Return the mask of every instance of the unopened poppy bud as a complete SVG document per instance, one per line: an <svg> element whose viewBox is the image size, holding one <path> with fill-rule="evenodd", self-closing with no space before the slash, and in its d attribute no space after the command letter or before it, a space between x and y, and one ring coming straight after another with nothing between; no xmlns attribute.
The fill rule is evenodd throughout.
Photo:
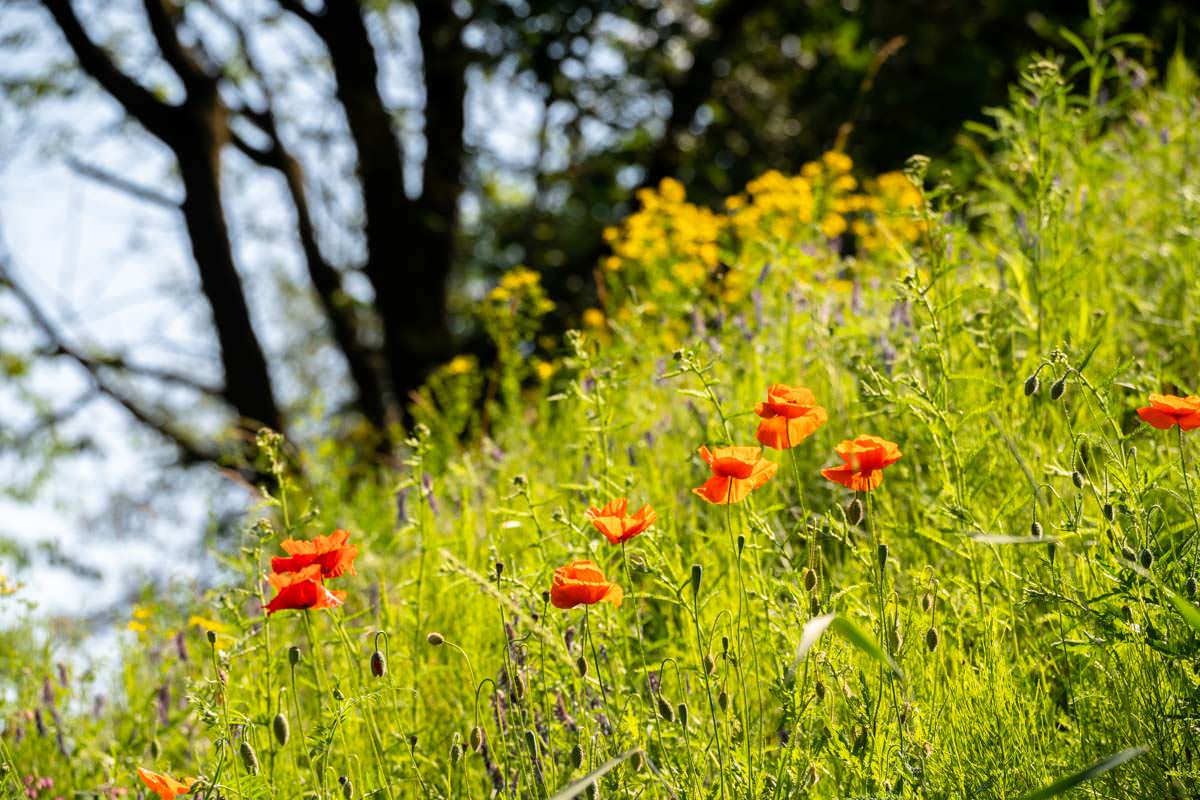
<svg viewBox="0 0 1200 800"><path fill-rule="evenodd" d="M433 646L440 646L445 642L443 635L438 632L429 632L426 637L429 644Z"/></svg>
<svg viewBox="0 0 1200 800"><path fill-rule="evenodd" d="M1076 488L1081 489L1084 487L1085 479L1081 472L1077 470L1072 472L1072 481Z"/></svg>
<svg viewBox="0 0 1200 800"><path fill-rule="evenodd" d="M824 699L826 695L826 688L824 683L818 679L814 685L814 691L816 696L819 701Z"/></svg>
<svg viewBox="0 0 1200 800"><path fill-rule="evenodd" d="M354 788L352 780L346 776L342 776L339 780L341 788L342 797L346 800L351 800L354 796Z"/></svg>
<svg viewBox="0 0 1200 800"><path fill-rule="evenodd" d="M847 521L851 526L856 526L862 521L864 514L864 507L860 498L856 497L850 501L846 507L846 513Z"/></svg>
<svg viewBox="0 0 1200 800"><path fill-rule="evenodd" d="M1065 391L1066 381L1065 376L1052 383L1050 390L1050 399L1057 401L1062 397Z"/></svg>
<svg viewBox="0 0 1200 800"><path fill-rule="evenodd" d="M541 593L541 597L543 604L549 603L551 598L549 591L544 591Z"/></svg>
<svg viewBox="0 0 1200 800"><path fill-rule="evenodd" d="M288 743L290 736L290 727L287 718L283 713L279 713L274 718L272 727L276 739L281 747Z"/></svg>
<svg viewBox="0 0 1200 800"><path fill-rule="evenodd" d="M288 651L288 658L290 666L295 666L299 664L301 660L301 649L297 646L291 646Z"/></svg>
<svg viewBox="0 0 1200 800"><path fill-rule="evenodd" d="M693 564L691 568L691 577L690 577L692 592L694 597L697 595L700 587L702 575L702 567L698 564Z"/></svg>
<svg viewBox="0 0 1200 800"><path fill-rule="evenodd" d="M407 736L407 742L410 748L415 748L418 742L418 736L414 733Z"/></svg>
<svg viewBox="0 0 1200 800"><path fill-rule="evenodd" d="M932 627L927 630L925 637L925 643L929 651L933 652L936 650L939 643L939 635L936 629Z"/></svg>
<svg viewBox="0 0 1200 800"><path fill-rule="evenodd" d="M482 748L485 738L483 729L479 726L474 726L469 733L468 742L472 750L478 752Z"/></svg>
<svg viewBox="0 0 1200 800"><path fill-rule="evenodd" d="M1043 529L1041 524L1036 519L1031 523L1030 530L1030 535L1036 538L1040 538L1043 534Z"/></svg>
<svg viewBox="0 0 1200 800"><path fill-rule="evenodd" d="M1040 388L1040 382L1037 375L1033 374L1027 378L1024 384L1024 392L1026 396L1031 396L1037 393Z"/></svg>
<svg viewBox="0 0 1200 800"><path fill-rule="evenodd" d="M643 768L645 761L644 753L640 750L636 750L630 758L629 761L632 772L638 772Z"/></svg>
<svg viewBox="0 0 1200 800"><path fill-rule="evenodd" d="M1115 510L1112 503L1105 503L1102 508L1103 514L1106 520L1111 523L1115 521Z"/></svg>
<svg viewBox="0 0 1200 800"><path fill-rule="evenodd" d="M728 636L722 635L722 649L723 655L728 655L729 649L729 640Z"/></svg>
<svg viewBox="0 0 1200 800"><path fill-rule="evenodd" d="M206 633L206 639L210 645L215 645L217 637L215 631L209 629Z"/></svg>
<svg viewBox="0 0 1200 800"><path fill-rule="evenodd" d="M495 574L498 579L503 574L505 567L504 562L499 560L495 562Z"/></svg>
<svg viewBox="0 0 1200 800"><path fill-rule="evenodd" d="M513 477L513 485L519 487L524 487L527 483L527 477L523 474L518 474Z"/></svg>
<svg viewBox="0 0 1200 800"><path fill-rule="evenodd" d="M449 754L451 763L456 765L462 760L463 754L463 748L461 744L456 741L451 746Z"/></svg>
<svg viewBox="0 0 1200 800"><path fill-rule="evenodd" d="M889 555L889 549L887 544L883 543L878 545L877 552L878 558L881 569L886 567Z"/></svg>
<svg viewBox="0 0 1200 800"><path fill-rule="evenodd" d="M689 711L686 702L680 702L677 707L677 716L681 726L686 727L688 722L688 715Z"/></svg>
<svg viewBox="0 0 1200 800"><path fill-rule="evenodd" d="M243 739L239 748L240 755L244 766L247 772L251 775L258 775L260 767L257 755L253 747L248 740Z"/></svg>
<svg viewBox="0 0 1200 800"><path fill-rule="evenodd" d="M580 677L586 677L588 670L588 664L586 660L582 655L576 659L576 667Z"/></svg>
<svg viewBox="0 0 1200 800"><path fill-rule="evenodd" d="M370 670L372 675L377 678L381 678L386 674L387 668L385 656L381 651L373 651L370 661Z"/></svg>
<svg viewBox="0 0 1200 800"><path fill-rule="evenodd" d="M576 770L582 767L584 760L584 752L582 746L577 742L572 748L570 754L570 759L571 763Z"/></svg>
<svg viewBox="0 0 1200 800"><path fill-rule="evenodd" d="M821 612L820 598L815 594L813 594L810 599L810 614L817 617Z"/></svg>
<svg viewBox="0 0 1200 800"><path fill-rule="evenodd" d="M1139 555L1139 562L1143 568L1149 570L1154 562L1154 557L1152 552L1147 548L1143 548Z"/></svg>
<svg viewBox="0 0 1200 800"><path fill-rule="evenodd" d="M739 534L736 541L737 549L736 547L738 556L742 554L745 544L746 539L744 535Z"/></svg>
<svg viewBox="0 0 1200 800"><path fill-rule="evenodd" d="M674 709L671 706L663 697L659 696L657 702L658 710L663 719L669 722L673 722L675 717Z"/></svg>
<svg viewBox="0 0 1200 800"><path fill-rule="evenodd" d="M599 794L598 783L594 781L587 785L586 792L587 800L598 800Z"/></svg>
<svg viewBox="0 0 1200 800"><path fill-rule="evenodd" d="M1056 559L1057 547L1055 543L1051 542L1048 546L1047 550L1048 560L1051 565L1053 565Z"/></svg>
<svg viewBox="0 0 1200 800"><path fill-rule="evenodd" d="M727 691L723 690L718 694L718 705L722 712L728 711L729 701L729 696Z"/></svg>
<svg viewBox="0 0 1200 800"><path fill-rule="evenodd" d="M710 654L705 654L703 661L704 672L708 675L712 675L715 670L715 661Z"/></svg>
<svg viewBox="0 0 1200 800"><path fill-rule="evenodd" d="M1132 562L1137 560L1137 554L1128 546L1126 545L1121 547L1121 555L1126 560Z"/></svg>
<svg viewBox="0 0 1200 800"><path fill-rule="evenodd" d="M332 694L333 698L338 702L342 702L346 699L344 693L340 689L340 687L334 687Z"/></svg>
<svg viewBox="0 0 1200 800"><path fill-rule="evenodd" d="M535 758L537 757L537 740L536 735L532 729L526 729L524 733L525 744L531 755Z"/></svg>
<svg viewBox="0 0 1200 800"><path fill-rule="evenodd" d="M150 741L150 755L153 760L157 760L161 754L161 745L158 739L155 738Z"/></svg>
<svg viewBox="0 0 1200 800"><path fill-rule="evenodd" d="M1185 592L1189 598L1195 598L1197 591L1197 580L1193 575L1185 581Z"/></svg>
<svg viewBox="0 0 1200 800"><path fill-rule="evenodd" d="M932 593L928 592L922 595L921 602L922 610L927 613L931 611L934 605L934 597Z"/></svg>
<svg viewBox="0 0 1200 800"><path fill-rule="evenodd" d="M811 591L816 588L818 581L818 577L815 571L811 568L807 568L803 576L803 583L806 590Z"/></svg>
<svg viewBox="0 0 1200 800"><path fill-rule="evenodd" d="M524 698L526 692L525 681L520 673L514 673L512 684L514 696L519 700Z"/></svg>

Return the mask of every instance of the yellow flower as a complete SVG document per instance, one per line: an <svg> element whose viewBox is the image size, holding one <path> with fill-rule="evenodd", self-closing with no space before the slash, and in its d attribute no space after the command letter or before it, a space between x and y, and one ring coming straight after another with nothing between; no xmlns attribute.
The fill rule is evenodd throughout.
<svg viewBox="0 0 1200 800"><path fill-rule="evenodd" d="M821 228L822 232L826 237L833 238L838 236L845 232L847 228L847 224L845 220L841 215L834 213L828 213L823 218L821 222Z"/></svg>
<svg viewBox="0 0 1200 800"><path fill-rule="evenodd" d="M582 314L582 323L584 327L593 329L602 328L605 324L605 317L604 312L597 308L588 308Z"/></svg>
<svg viewBox="0 0 1200 800"><path fill-rule="evenodd" d="M187 625L190 627L198 627L206 631L211 631L215 633L225 633L230 630L229 626L224 623L195 615L189 617Z"/></svg>
<svg viewBox="0 0 1200 800"><path fill-rule="evenodd" d="M445 370L449 375L460 375L469 373L473 371L475 367L475 358L465 355L457 355L446 365Z"/></svg>
<svg viewBox="0 0 1200 800"><path fill-rule="evenodd" d="M535 363L534 368L536 374L541 381L546 382L553 376L557 369L555 365L547 361L538 359Z"/></svg>
<svg viewBox="0 0 1200 800"><path fill-rule="evenodd" d="M846 155L839 151L829 151L823 154L822 159L831 172L838 174L849 172L853 165L852 160Z"/></svg>

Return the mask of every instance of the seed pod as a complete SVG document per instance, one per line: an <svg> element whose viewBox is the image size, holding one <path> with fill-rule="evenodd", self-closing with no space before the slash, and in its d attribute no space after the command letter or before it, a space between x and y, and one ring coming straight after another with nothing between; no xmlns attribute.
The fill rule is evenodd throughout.
<svg viewBox="0 0 1200 800"><path fill-rule="evenodd" d="M1036 519L1031 523L1030 530L1031 536L1036 538L1040 538L1043 534L1043 529L1041 524Z"/></svg>
<svg viewBox="0 0 1200 800"><path fill-rule="evenodd" d="M856 497L849 502L846 508L846 512L847 522L853 526L857 526L862 520L864 516L864 507L860 498Z"/></svg>
<svg viewBox="0 0 1200 800"><path fill-rule="evenodd" d="M370 659L370 670L372 675L377 678L381 678L386 674L387 668L385 656L381 651L374 651Z"/></svg>
<svg viewBox="0 0 1200 800"><path fill-rule="evenodd" d="M584 760L584 752L582 747L578 742L571 748L570 759L571 763L576 770L582 767Z"/></svg>
<svg viewBox="0 0 1200 800"><path fill-rule="evenodd" d="M295 666L299 664L301 660L301 649L297 646L291 646L288 651L288 658L290 666Z"/></svg>
<svg viewBox="0 0 1200 800"><path fill-rule="evenodd" d="M286 716L281 712L274 717L272 728L276 739L281 747L288 743L290 736L290 727Z"/></svg>
<svg viewBox="0 0 1200 800"><path fill-rule="evenodd" d="M1065 392L1066 380L1065 376L1052 384L1050 390L1050 398L1055 401L1059 400Z"/></svg>
<svg viewBox="0 0 1200 800"><path fill-rule="evenodd" d="M882 543L878 545L877 551L880 568L882 569L886 567L889 555L889 549L887 544Z"/></svg>
<svg viewBox="0 0 1200 800"><path fill-rule="evenodd" d="M585 657L581 656L576 659L576 667L578 672L581 677L586 677L588 670L588 665Z"/></svg>
<svg viewBox="0 0 1200 800"><path fill-rule="evenodd" d="M729 696L727 691L723 690L718 694L718 705L723 713L728 710L729 702Z"/></svg>
<svg viewBox="0 0 1200 800"><path fill-rule="evenodd" d="M210 645L215 645L217 637L215 631L209 629L206 633L206 639Z"/></svg>
<svg viewBox="0 0 1200 800"><path fill-rule="evenodd" d="M541 598L544 605L550 602L550 594L548 591L544 591L541 594Z"/></svg>
<svg viewBox="0 0 1200 800"><path fill-rule="evenodd" d="M485 740L485 736L482 727L478 726L474 726L469 733L468 741L472 750L477 752L481 750Z"/></svg>
<svg viewBox="0 0 1200 800"><path fill-rule="evenodd" d="M257 755L253 747L250 743L248 739L243 739L239 748L240 755L244 766L247 772L251 775L258 775L260 767Z"/></svg>
<svg viewBox="0 0 1200 800"><path fill-rule="evenodd" d="M807 568L803 576L803 582L806 590L811 591L816 588L818 581L818 577L815 571L811 568Z"/></svg>
<svg viewBox="0 0 1200 800"><path fill-rule="evenodd" d="M342 776L339 780L341 787L341 792L344 800L351 800L354 796L354 788L352 780L345 776Z"/></svg>
<svg viewBox="0 0 1200 800"><path fill-rule="evenodd" d="M745 544L745 536L740 534L738 535L736 545L737 555L740 557L743 551Z"/></svg>
<svg viewBox="0 0 1200 800"><path fill-rule="evenodd" d="M1115 510L1112 503L1105 503L1102 508L1103 514L1106 520L1111 523L1115 521Z"/></svg>
<svg viewBox="0 0 1200 800"><path fill-rule="evenodd" d="M1077 470L1072 472L1072 481L1077 489L1083 489L1085 481L1084 477L1081 472Z"/></svg>
<svg viewBox="0 0 1200 800"><path fill-rule="evenodd" d="M669 722L673 722L675 717L674 710L668 702L660 695L657 701L658 710L663 719Z"/></svg>
<svg viewBox="0 0 1200 800"><path fill-rule="evenodd" d="M1152 552L1147 548L1143 548L1139 555L1139 562L1144 569L1149 570L1154 562L1154 557Z"/></svg>
<svg viewBox="0 0 1200 800"><path fill-rule="evenodd" d="M712 675L715 670L715 661L710 654L705 654L702 662L705 674Z"/></svg>
<svg viewBox="0 0 1200 800"><path fill-rule="evenodd" d="M1132 562L1137 560L1137 554L1129 546L1125 545L1121 549L1121 555L1126 560Z"/></svg>
<svg viewBox="0 0 1200 800"><path fill-rule="evenodd" d="M495 574L497 578L501 577L505 569L505 565L503 561L495 561Z"/></svg>
<svg viewBox="0 0 1200 800"><path fill-rule="evenodd" d="M677 705L677 715L681 726L686 728L688 721L688 707L686 703L682 702Z"/></svg>
<svg viewBox="0 0 1200 800"><path fill-rule="evenodd" d="M693 564L691 568L691 575L690 579L693 596L695 597L698 593L701 582L702 574L702 567L698 564Z"/></svg>
<svg viewBox="0 0 1200 800"><path fill-rule="evenodd" d="M722 637L722 649L723 655L727 656L729 651L729 640L728 636L724 635Z"/></svg>
<svg viewBox="0 0 1200 800"><path fill-rule="evenodd" d="M418 738L416 734L412 733L407 736L407 742L410 748L415 748L418 742Z"/></svg>
<svg viewBox="0 0 1200 800"><path fill-rule="evenodd" d="M925 643L929 651L933 652L936 650L939 643L939 635L936 628L932 627L927 630L925 637Z"/></svg>
<svg viewBox="0 0 1200 800"><path fill-rule="evenodd" d="M1189 599L1195 598L1197 591L1197 580L1194 576L1190 576L1185 583L1185 591Z"/></svg>
<svg viewBox="0 0 1200 800"><path fill-rule="evenodd" d="M1024 384L1024 392L1027 397L1035 395L1039 391L1040 383L1038 376L1035 373L1027 378Z"/></svg>

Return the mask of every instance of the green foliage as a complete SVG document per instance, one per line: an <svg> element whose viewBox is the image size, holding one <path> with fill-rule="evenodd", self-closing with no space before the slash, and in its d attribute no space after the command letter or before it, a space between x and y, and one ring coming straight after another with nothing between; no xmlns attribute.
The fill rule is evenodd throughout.
<svg viewBox="0 0 1200 800"><path fill-rule="evenodd" d="M1113 60L1090 52L1089 63L1124 88L1107 101L1073 91L1073 69L1048 58L1033 60L990 127L975 129L997 145L976 186L959 188L925 175L927 160L912 159L907 172L920 201L902 217L921 234L850 255L816 225L789 229L784 258L757 270L743 293L710 292L711 311L684 321L622 310L640 303L635 287L609 296L602 326L569 336L547 376L522 361L533 325L492 323L507 374L454 373L453 412L431 400L398 468L371 469L359 447L335 442L293 456L303 480L291 474L276 437L259 438L275 484L227 562L229 582L208 597L139 604L125 633L110 707L90 714L92 684L62 679L20 626L0 650L5 792L15 797L30 774L94 797L134 787L136 766L203 778L201 797L690 797L1048 797L1082 784L1094 798L1188 797L1200 779L1200 649L1194 597L1200 529L1195 510L1197 433L1153 430L1135 415L1152 391L1194 392L1200 353L1200 184L1194 159L1195 77L1178 62L1161 85L1146 86ZM828 412L828 422L790 451L766 453L780 469L740 505L711 506L691 492L710 476L696 448L754 442L755 404L778 382L808 386ZM262 616L263 576L282 539L324 533L346 528L361 550L356 573L336 579L349 598L341 609ZM837 442L864 432L886 437L904 452L877 490L859 496L819 476ZM626 593L623 605L557 610L547 596L556 566L590 558ZM612 545L590 525L584 510L622 496L657 509L657 523L623 545ZM259 774L247 769L245 741L255 748Z"/></svg>

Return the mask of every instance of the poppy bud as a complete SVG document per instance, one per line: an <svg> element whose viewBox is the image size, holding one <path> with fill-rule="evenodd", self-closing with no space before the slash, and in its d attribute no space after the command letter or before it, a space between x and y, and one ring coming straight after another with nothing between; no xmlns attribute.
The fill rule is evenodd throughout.
<svg viewBox="0 0 1200 800"><path fill-rule="evenodd" d="M1185 592L1189 598L1195 598L1197 591L1197 580L1194 576L1190 576L1185 583Z"/></svg>
<svg viewBox="0 0 1200 800"><path fill-rule="evenodd" d="M377 678L381 678L386 674L387 668L385 656L381 651L373 651L370 661L370 670L372 675Z"/></svg>
<svg viewBox="0 0 1200 800"><path fill-rule="evenodd" d="M161 754L161 745L158 739L156 738L151 740L149 749L151 758L153 760L157 760Z"/></svg>
<svg viewBox="0 0 1200 800"><path fill-rule="evenodd" d="M599 794L598 784L594 781L587 785L586 794L588 800L598 800Z"/></svg>
<svg viewBox="0 0 1200 800"><path fill-rule="evenodd" d="M1111 523L1115 521L1115 509L1112 503L1105 503L1102 508L1103 515L1107 521Z"/></svg>
<svg viewBox="0 0 1200 800"><path fill-rule="evenodd" d="M527 483L527 477L523 474L518 474L513 477L512 482L514 486L519 487L524 487Z"/></svg>
<svg viewBox="0 0 1200 800"><path fill-rule="evenodd" d="M288 743L290 736L290 729L288 721L286 717L283 713L278 713L273 720L273 731L276 739L281 747Z"/></svg>
<svg viewBox="0 0 1200 800"><path fill-rule="evenodd" d="M1126 545L1121 548L1122 557L1126 560L1132 562L1137 560L1137 554L1128 546Z"/></svg>
<svg viewBox="0 0 1200 800"><path fill-rule="evenodd" d="M684 702L678 703L677 714L681 726L686 727L688 722L688 705Z"/></svg>
<svg viewBox="0 0 1200 800"><path fill-rule="evenodd" d="M816 696L819 701L824 699L826 695L826 688L824 684L821 680L817 679L814 685L814 691Z"/></svg>
<svg viewBox="0 0 1200 800"><path fill-rule="evenodd" d="M445 640L442 634L435 632L429 632L427 635L427 642L431 645L436 647L442 645Z"/></svg>
<svg viewBox="0 0 1200 800"><path fill-rule="evenodd" d="M698 593L701 582L702 574L702 567L698 564L693 564L691 568L691 578L690 578L693 595L695 597Z"/></svg>
<svg viewBox="0 0 1200 800"><path fill-rule="evenodd" d="M482 748L485 738L483 729L479 726L474 726L469 733L468 741L472 750L478 752Z"/></svg>
<svg viewBox="0 0 1200 800"><path fill-rule="evenodd" d="M631 770L638 773L643 768L645 761L644 753L640 750L636 750L630 758L629 761Z"/></svg>
<svg viewBox="0 0 1200 800"><path fill-rule="evenodd" d="M418 742L418 738L416 734L409 734L407 737L407 742L410 748L415 748Z"/></svg>
<svg viewBox="0 0 1200 800"><path fill-rule="evenodd" d="M846 513L847 521L851 526L856 526L862 521L864 514L864 507L860 498L856 497L849 502L846 508Z"/></svg>
<svg viewBox="0 0 1200 800"><path fill-rule="evenodd" d="M806 569L803 578L803 583L806 590L811 591L816 588L818 581L818 577L815 571L811 567Z"/></svg>
<svg viewBox="0 0 1200 800"><path fill-rule="evenodd" d="M925 636L925 643L929 651L933 652L936 650L939 643L939 635L936 628L931 627L927 632Z"/></svg>
<svg viewBox="0 0 1200 800"><path fill-rule="evenodd" d="M1057 549L1057 545L1053 542L1049 544L1047 554L1048 552L1048 560L1051 565L1053 565L1055 561Z"/></svg>
<svg viewBox="0 0 1200 800"><path fill-rule="evenodd" d="M450 760L452 764L456 765L461 762L463 755L463 746L457 741L455 741L450 748Z"/></svg>
<svg viewBox="0 0 1200 800"><path fill-rule="evenodd" d="M290 666L295 666L299 664L301 660L301 649L297 646L291 646L288 651L288 658Z"/></svg>
<svg viewBox="0 0 1200 800"><path fill-rule="evenodd" d="M247 772L251 775L258 775L260 767L257 755L253 747L247 739L242 740L239 750L243 764Z"/></svg>
<svg viewBox="0 0 1200 800"><path fill-rule="evenodd" d="M1030 530L1031 536L1036 538L1040 538L1043 534L1043 529L1041 524L1036 520L1031 523Z"/></svg>
<svg viewBox="0 0 1200 800"><path fill-rule="evenodd" d="M503 561L496 561L494 566L495 570L495 574L497 578L501 577L505 569L505 565Z"/></svg>
<svg viewBox="0 0 1200 800"><path fill-rule="evenodd" d="M814 616L819 615L821 611L820 599L814 594L810 599L810 613Z"/></svg>
<svg viewBox="0 0 1200 800"><path fill-rule="evenodd" d="M550 592L545 590L541 594L541 598L544 605L550 602Z"/></svg>
<svg viewBox="0 0 1200 800"><path fill-rule="evenodd" d="M727 691L723 690L718 694L718 705L722 712L727 711L729 704L729 696Z"/></svg>
<svg viewBox="0 0 1200 800"><path fill-rule="evenodd" d="M880 568L882 569L886 567L889 555L889 549L887 544L882 543L878 545L877 551Z"/></svg>
<svg viewBox="0 0 1200 800"><path fill-rule="evenodd" d="M341 688L335 686L332 692L332 696L337 702L341 702L346 699L344 693L339 689Z"/></svg>
<svg viewBox="0 0 1200 800"><path fill-rule="evenodd" d="M703 661L704 672L708 675L712 675L715 670L715 661L710 654L705 654Z"/></svg>
<svg viewBox="0 0 1200 800"><path fill-rule="evenodd" d="M673 722L675 717L674 710L666 700L660 695L658 698L657 703L658 710L663 719L669 722Z"/></svg>
<svg viewBox="0 0 1200 800"><path fill-rule="evenodd" d="M934 597L932 593L927 592L922 595L921 602L922 610L927 613L931 611L934 605Z"/></svg>
<svg viewBox="0 0 1200 800"><path fill-rule="evenodd" d="M737 538L737 553L740 558L743 551L746 539L744 535L739 534Z"/></svg>
<svg viewBox="0 0 1200 800"><path fill-rule="evenodd" d="M217 637L215 631L209 629L206 633L206 639L210 645L215 645Z"/></svg>
<svg viewBox="0 0 1200 800"><path fill-rule="evenodd" d="M584 760L584 752L582 747L580 744L576 743L572 748L570 755L570 760L574 768L578 769L582 767Z"/></svg>
<svg viewBox="0 0 1200 800"><path fill-rule="evenodd" d="M341 792L344 800L352 800L354 793L353 781L346 776L342 776L338 779L341 786Z"/></svg>
<svg viewBox="0 0 1200 800"><path fill-rule="evenodd" d="M1037 375L1033 374L1027 378L1024 384L1024 392L1026 396L1031 396L1037 393L1040 387L1040 382Z"/></svg>
<svg viewBox="0 0 1200 800"><path fill-rule="evenodd" d="M1050 398L1055 401L1059 400L1063 395L1065 391L1065 376L1053 383L1050 389Z"/></svg>
<svg viewBox="0 0 1200 800"><path fill-rule="evenodd" d="M1084 478L1081 472L1077 470L1072 472L1072 481L1077 489L1082 489L1084 486Z"/></svg>
<svg viewBox="0 0 1200 800"><path fill-rule="evenodd" d="M532 729L526 729L524 733L524 737L527 748L533 758L537 758L537 744L536 735Z"/></svg>
<svg viewBox="0 0 1200 800"><path fill-rule="evenodd" d="M514 697L519 700L523 699L525 695L525 683L520 673L514 673L512 684Z"/></svg>
<svg viewBox="0 0 1200 800"><path fill-rule="evenodd" d="M1139 562L1144 569L1149 570L1153 563L1154 557L1151 551L1147 548L1143 548L1139 555Z"/></svg>
<svg viewBox="0 0 1200 800"><path fill-rule="evenodd" d="M576 666L580 677L586 677L588 670L588 664L586 660L582 655L576 659Z"/></svg>
<svg viewBox="0 0 1200 800"><path fill-rule="evenodd" d="M728 636L722 636L722 649L723 655L728 655L729 649L729 640Z"/></svg>

